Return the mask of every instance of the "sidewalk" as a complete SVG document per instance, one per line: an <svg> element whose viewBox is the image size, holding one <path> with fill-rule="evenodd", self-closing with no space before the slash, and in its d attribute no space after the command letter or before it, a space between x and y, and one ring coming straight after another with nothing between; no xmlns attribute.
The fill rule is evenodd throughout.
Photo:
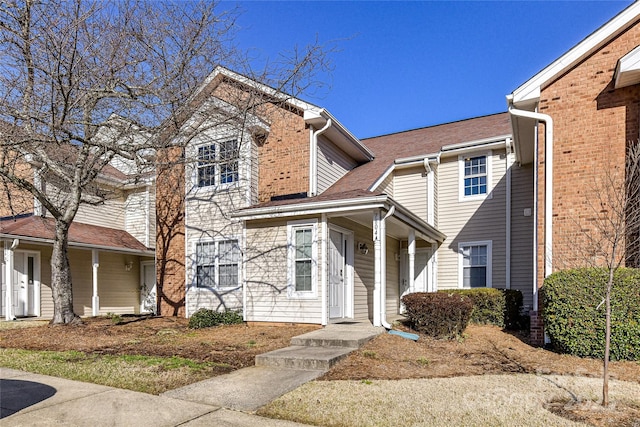
<svg viewBox="0 0 640 427"><path fill-rule="evenodd" d="M203 426L242 427L246 426L287 427L303 426L302 424L265 418L208 404L180 400L165 396L158 396L104 386L41 375L10 369L0 368L0 423L3 427L26 426L158 426L187 426L192 427Z"/></svg>

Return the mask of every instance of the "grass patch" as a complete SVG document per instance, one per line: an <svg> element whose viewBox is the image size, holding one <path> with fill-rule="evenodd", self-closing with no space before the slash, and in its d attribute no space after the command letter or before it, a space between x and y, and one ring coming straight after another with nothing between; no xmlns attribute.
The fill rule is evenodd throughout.
<svg viewBox="0 0 640 427"><path fill-rule="evenodd" d="M206 362L199 362L179 357L164 357L133 355L104 355L88 354L76 351L34 351L18 349L0 349L0 366L36 373L132 390L147 393L156 394L230 371L229 365Z"/></svg>

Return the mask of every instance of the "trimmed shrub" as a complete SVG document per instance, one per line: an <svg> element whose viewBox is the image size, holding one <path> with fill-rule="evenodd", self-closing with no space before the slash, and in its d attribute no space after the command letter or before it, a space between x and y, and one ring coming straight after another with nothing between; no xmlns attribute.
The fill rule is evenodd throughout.
<svg viewBox="0 0 640 427"><path fill-rule="evenodd" d="M242 323L243 320L241 312L228 310L223 312L220 312L209 309L201 308L190 317L188 327L194 329L198 329L222 325L237 324Z"/></svg>
<svg viewBox="0 0 640 427"><path fill-rule="evenodd" d="M452 339L461 335L466 328L469 322L473 308L473 303L468 297L458 294L436 293L426 293L423 292L406 295L401 299L406 309L406 314L413 329L420 332L436 338L443 338Z"/></svg>
<svg viewBox="0 0 640 427"><path fill-rule="evenodd" d="M600 268L584 268L563 271L552 274L544 281L544 285L541 289L542 313L545 328L555 348L562 352L583 357L603 358L605 342L605 321L606 311L604 302L608 271ZM610 356L611 360L640 360L640 269L631 269L621 268L616 271L611 296L611 347Z"/></svg>
<svg viewBox="0 0 640 427"><path fill-rule="evenodd" d="M474 307L471 316L470 322L478 324L490 324L504 327L505 311L505 294L498 289L488 288L476 288L474 289L442 290L442 293L463 295L471 299Z"/></svg>
<svg viewBox="0 0 640 427"><path fill-rule="evenodd" d="M522 291L510 289L500 289L504 294L505 298L504 327L509 330L529 330L529 316L522 315L523 297Z"/></svg>

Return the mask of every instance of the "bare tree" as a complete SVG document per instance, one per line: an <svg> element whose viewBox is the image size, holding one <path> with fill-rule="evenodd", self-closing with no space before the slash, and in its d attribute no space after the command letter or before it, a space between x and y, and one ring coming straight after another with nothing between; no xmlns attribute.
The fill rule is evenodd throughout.
<svg viewBox="0 0 640 427"><path fill-rule="evenodd" d="M621 266L640 268L640 142L634 141L627 144L624 156L625 160L624 165L612 160L613 154L603 159L598 172L594 174L590 185L580 206L579 213L574 219L574 231L563 237L563 254L557 258L560 268L571 268L581 266L603 268L606 272L606 280L603 300L600 305L605 311L605 341L604 346L602 405L606 407L609 403L608 387L611 334L611 299L616 272Z"/></svg>
<svg viewBox="0 0 640 427"><path fill-rule="evenodd" d="M67 252L69 228L82 204L102 204L107 196L99 184L99 179L112 160L120 158L145 170L155 150L173 142L172 138L190 114L196 97L207 94L193 94L217 63L227 65L260 80L272 75L271 83L280 90L295 93L313 84L313 70L323 68L326 63L322 48L316 44L303 50L303 54L277 64L254 76L245 57L232 46L237 11L221 11L217 2L188 2L117 0L21 0L13 0L0 3L0 179L7 194L17 189L32 195L55 220L55 236L51 260L54 307L53 323L71 323L79 320L73 309L72 283ZM24 173L32 167L37 168L37 174Z"/></svg>

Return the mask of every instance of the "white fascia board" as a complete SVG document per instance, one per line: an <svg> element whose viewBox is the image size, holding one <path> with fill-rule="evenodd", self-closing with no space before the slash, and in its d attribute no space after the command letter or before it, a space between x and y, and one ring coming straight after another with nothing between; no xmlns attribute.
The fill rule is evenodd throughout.
<svg viewBox="0 0 640 427"><path fill-rule="evenodd" d="M389 202L396 207L396 211L394 212L393 216L399 219L406 224L414 229L425 237L428 238L424 240L430 240L442 242L446 239L446 235L439 231L435 228L403 206L389 197Z"/></svg>
<svg viewBox="0 0 640 427"><path fill-rule="evenodd" d="M222 66L217 66L205 79L201 85L196 89L187 102L194 98L200 92L210 84L218 75L222 75L231 79L237 81L282 101L286 102L293 106L303 110L318 108L317 106L306 102L292 96L279 91L267 85L258 82L250 78L230 70Z"/></svg>
<svg viewBox="0 0 640 427"><path fill-rule="evenodd" d="M539 100L541 91L545 85L563 73L568 69L592 53L611 39L619 34L637 21L640 15L640 2L635 2L606 23L563 55L538 73L526 82L513 91L513 103L517 108L524 109L528 109Z"/></svg>
<svg viewBox="0 0 640 427"><path fill-rule="evenodd" d="M323 108L319 109L315 107L304 112L304 122L318 129L322 128L327 122L330 119L332 123L331 128L327 130L336 129L339 133L353 149L351 150L340 147L346 152L351 155L358 154L360 158L355 159L362 161L370 161L374 159L374 153L367 147L356 137L338 120L327 110Z"/></svg>
<svg viewBox="0 0 640 427"><path fill-rule="evenodd" d="M429 154L416 156L405 158L396 159L368 189L368 191L375 191L388 177L392 173L397 169L401 169L406 168L423 165L425 160L432 162L439 163L440 159L440 153Z"/></svg>
<svg viewBox="0 0 640 427"><path fill-rule="evenodd" d="M249 209L232 213L231 216L241 220L250 220L315 214L354 211L366 209L383 207L389 197L385 195L366 198L347 199L308 203L266 207Z"/></svg>
<svg viewBox="0 0 640 427"><path fill-rule="evenodd" d="M442 156L447 156L460 154L464 152L473 151L480 149L491 149L496 147L503 146L507 138L511 138L512 134L509 134L472 141L448 145L442 147Z"/></svg>
<svg viewBox="0 0 640 427"><path fill-rule="evenodd" d="M72 242L67 243L69 247L84 249L92 249L115 253L122 253L153 257L155 256L155 249L145 250L141 250L122 248L117 248L106 246ZM25 236L0 233L0 239L19 239L24 242L42 245L52 245L55 241L52 239L48 239Z"/></svg>
<svg viewBox="0 0 640 427"><path fill-rule="evenodd" d="M368 189L368 191L375 191L394 170L395 168L395 164L391 164L384 172Z"/></svg>

